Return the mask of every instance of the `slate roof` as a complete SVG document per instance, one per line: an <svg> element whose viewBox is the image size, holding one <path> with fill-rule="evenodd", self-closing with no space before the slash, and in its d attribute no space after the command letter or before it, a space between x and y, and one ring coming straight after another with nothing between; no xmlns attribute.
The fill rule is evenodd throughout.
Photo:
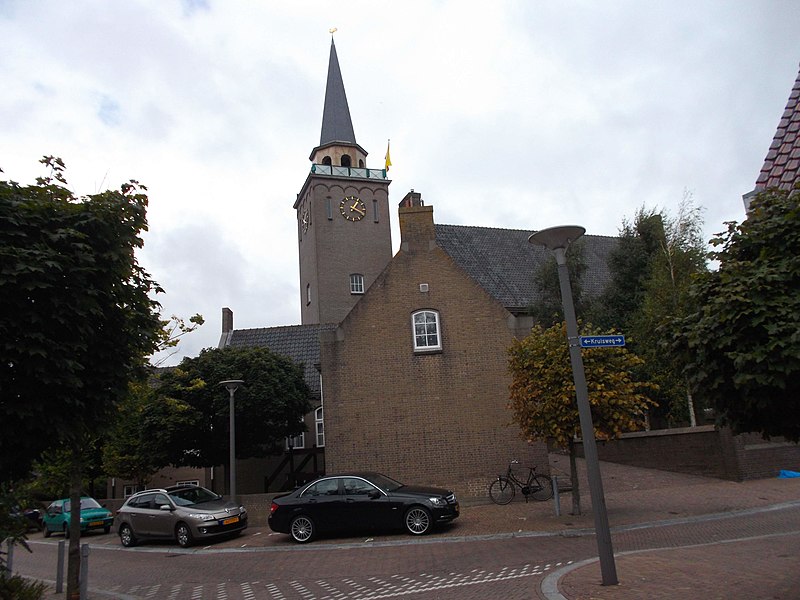
<svg viewBox="0 0 800 600"><path fill-rule="evenodd" d="M320 142L320 147L332 142L345 142L355 144L356 141L337 55L334 43L332 38L330 52L328 73L323 113L323 117Z"/></svg>
<svg viewBox="0 0 800 600"><path fill-rule="evenodd" d="M454 261L488 292L512 313L519 313L538 301L542 295L535 285L535 276L539 268L552 254L546 248L528 243L528 238L534 231L435 224L436 239L439 246L452 257ZM585 235L582 237L587 268L584 275L583 291L591 296L599 295L610 280L608 265L608 254L617 245L617 237Z"/></svg>
<svg viewBox="0 0 800 600"><path fill-rule="evenodd" d="M233 330L230 335L225 345L231 347L266 347L275 353L289 358L304 367L304 378L310 389L313 397L320 398L320 385L319 374L316 367L320 361L320 332L335 329L337 324L314 324L312 325L299 325Z"/></svg>
<svg viewBox="0 0 800 600"><path fill-rule="evenodd" d="M755 191L761 191L768 188L779 188L785 190L792 190L796 183L800 182L800 71L795 82L785 109L757 180Z"/></svg>

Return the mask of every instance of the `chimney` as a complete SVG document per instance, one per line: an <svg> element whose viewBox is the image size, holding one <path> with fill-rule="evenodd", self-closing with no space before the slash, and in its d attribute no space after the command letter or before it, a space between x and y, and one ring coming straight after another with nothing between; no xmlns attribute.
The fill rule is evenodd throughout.
<svg viewBox="0 0 800 600"><path fill-rule="evenodd" d="M218 348L224 348L229 345L233 332L233 312L230 308L224 307L222 310L222 330L219 343L218 344Z"/></svg>
<svg viewBox="0 0 800 600"><path fill-rule="evenodd" d="M222 334L230 333L233 329L233 313L230 308L224 307L222 310Z"/></svg>
<svg viewBox="0 0 800 600"><path fill-rule="evenodd" d="M425 206L420 194L412 189L399 204L399 220L401 239L401 250L405 252L426 251L436 246L436 237L433 218L433 206Z"/></svg>

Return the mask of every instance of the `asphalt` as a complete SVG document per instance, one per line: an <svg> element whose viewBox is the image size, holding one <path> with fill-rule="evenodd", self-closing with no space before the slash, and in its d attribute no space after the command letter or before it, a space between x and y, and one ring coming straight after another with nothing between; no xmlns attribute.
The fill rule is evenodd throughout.
<svg viewBox="0 0 800 600"><path fill-rule="evenodd" d="M800 569L796 568L800 550L800 479L774 478L737 482L601 462L601 471L614 552L614 565L618 581L617 585L603 585L604 574L596 556L553 570L530 593L541 600L625 600L690 598L800 600ZM434 544L438 537L451 537L478 541L499 536L554 535L565 538L592 535L594 526L584 461L578 461L581 486L581 515L572 514L572 495L568 492L561 495L559 516L553 501L525 503L519 496L509 505L499 507L480 498L464 502L459 520L423 540ZM212 549L254 547L296 548L286 535L272 534L267 528L253 523L241 536L207 547ZM418 543L422 540L399 534L376 536L368 542L382 545ZM567 478L568 458L562 455L550 455L551 469L562 479ZM336 538L316 540L313 545L364 544L364 537ZM776 465L776 474L779 469L800 470L800 465Z"/></svg>

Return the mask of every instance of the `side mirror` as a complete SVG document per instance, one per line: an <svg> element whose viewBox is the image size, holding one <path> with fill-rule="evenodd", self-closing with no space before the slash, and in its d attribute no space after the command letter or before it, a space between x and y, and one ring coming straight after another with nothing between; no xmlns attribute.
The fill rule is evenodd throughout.
<svg viewBox="0 0 800 600"><path fill-rule="evenodd" d="M381 497L381 493L376 490L373 490L368 493L368 497L373 500L377 499Z"/></svg>
<svg viewBox="0 0 800 600"><path fill-rule="evenodd" d="M171 506L168 504L164 505L160 505L159 508L162 511L171 511L173 510Z"/></svg>

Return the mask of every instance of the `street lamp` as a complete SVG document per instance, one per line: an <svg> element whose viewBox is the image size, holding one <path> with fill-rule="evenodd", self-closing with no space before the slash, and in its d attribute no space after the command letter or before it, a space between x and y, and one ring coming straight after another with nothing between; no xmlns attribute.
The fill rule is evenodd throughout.
<svg viewBox="0 0 800 600"><path fill-rule="evenodd" d="M245 381L241 380L226 380L218 383L227 389L229 393L229 471L230 493L231 500L236 500L236 484L235 461L235 425L234 402L234 395L237 389Z"/></svg>
<svg viewBox="0 0 800 600"><path fill-rule="evenodd" d="M562 302L567 329L568 343L579 414L582 437L590 490L603 585L614 585L618 584L598 457L579 338L566 258L566 252L570 244L585 234L585 228L578 226L560 226L546 229L533 234L527 239L530 243L544 246L553 252L557 263Z"/></svg>

